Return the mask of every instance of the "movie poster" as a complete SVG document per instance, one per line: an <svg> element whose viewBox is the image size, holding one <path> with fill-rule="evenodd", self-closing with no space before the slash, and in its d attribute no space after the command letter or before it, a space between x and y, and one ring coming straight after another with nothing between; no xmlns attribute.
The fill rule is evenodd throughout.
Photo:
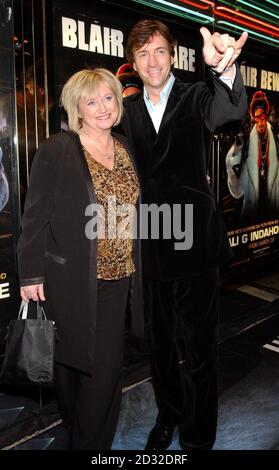
<svg viewBox="0 0 279 470"><path fill-rule="evenodd" d="M125 16L118 6L104 4L102 9L95 9L92 3L92 8L87 7L87 11L83 11L77 6L68 9L54 8L53 18L54 26L53 34L54 44L55 97L58 101L61 91L61 87L71 75L82 68L93 67L106 67L119 77L123 84L124 91L129 88L139 88L138 80L126 61L125 56L125 47L129 31L135 23L141 16L136 12L125 10ZM201 73L197 66L201 67L201 51L202 39L198 28L189 36L186 29L177 24L175 31L178 42L175 58L175 74L185 81L196 81Z"/></svg>
<svg viewBox="0 0 279 470"><path fill-rule="evenodd" d="M15 116L14 111L15 107L14 88L13 47L12 8L12 1L5 1L0 3L0 60L1 64L0 75L0 309L1 313L0 320L0 328L5 330L7 324L9 319L15 316L19 297L18 288L15 253L18 233L19 220L17 196L18 192L17 179L17 160L14 143L16 134L15 127Z"/></svg>
<svg viewBox="0 0 279 470"><path fill-rule="evenodd" d="M219 199L234 256L233 263L245 261L278 251L279 227L279 75L278 70L268 70L246 64L240 66L241 71L246 87L248 99L248 106L247 113L242 122L232 124L227 128L223 128L218 137L220 144L220 195Z"/></svg>
<svg viewBox="0 0 279 470"><path fill-rule="evenodd" d="M279 223L278 122L279 106L278 83L279 79L278 66L266 67L266 58L262 58L262 66L254 66L247 60L240 66L248 96L248 111L243 121L230 124L216 131L213 140L211 161L208 170L210 181L223 215L234 256L233 263L249 260L277 250ZM75 71L88 67L106 67L118 76L122 82L124 95L139 89L140 85L133 71L125 62L125 46L130 29L142 15L130 10L124 12L118 7L104 4L102 10L87 6L87 11L71 4L70 9L63 9L54 1L54 36L55 101L58 102L63 84ZM178 43L175 57L174 74L184 81L195 82L203 77L202 40L198 27L191 28L177 24L170 23L169 28L173 30ZM62 120L62 128L67 128L66 122Z"/></svg>

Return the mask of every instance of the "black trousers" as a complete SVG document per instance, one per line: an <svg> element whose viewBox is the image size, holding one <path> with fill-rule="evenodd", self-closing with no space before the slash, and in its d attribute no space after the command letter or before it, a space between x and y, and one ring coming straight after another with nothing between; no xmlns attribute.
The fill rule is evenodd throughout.
<svg viewBox="0 0 279 470"><path fill-rule="evenodd" d="M111 448L115 432L120 409L122 389L123 346L126 305L130 283L130 278L113 281L98 280L97 301L96 344L94 362L91 376L56 362L55 373L55 385L58 404L64 424L69 429L71 436L71 448L82 450L107 450Z"/></svg>
<svg viewBox="0 0 279 470"><path fill-rule="evenodd" d="M208 270L200 275L182 279L163 282L155 280L145 281L145 304L151 328L152 362L152 370L154 390L159 412L156 420L166 425L179 426L179 436L180 444L183 449L211 449L216 438L217 415L217 360L219 272L216 268Z"/></svg>

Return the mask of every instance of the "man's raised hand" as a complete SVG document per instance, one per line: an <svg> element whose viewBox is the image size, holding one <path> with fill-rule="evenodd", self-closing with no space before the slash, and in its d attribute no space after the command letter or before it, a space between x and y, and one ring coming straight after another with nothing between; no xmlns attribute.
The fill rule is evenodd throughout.
<svg viewBox="0 0 279 470"><path fill-rule="evenodd" d="M235 61L240 54L243 47L248 37L248 33L244 31L241 35L238 40L226 33L222 34L216 32L212 34L210 32L207 28L203 27L200 30L203 40L203 55L205 63L218 73L224 72L227 68L232 66Z"/></svg>

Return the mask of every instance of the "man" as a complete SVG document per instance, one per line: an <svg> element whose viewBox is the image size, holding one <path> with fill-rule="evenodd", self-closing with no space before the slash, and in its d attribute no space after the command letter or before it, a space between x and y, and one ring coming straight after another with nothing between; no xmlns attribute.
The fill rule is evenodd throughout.
<svg viewBox="0 0 279 470"><path fill-rule="evenodd" d="M247 223L279 216L279 176L278 153L278 145L270 124L267 120L270 112L270 107L265 93L261 91L254 92L249 109L253 126L248 139L243 142L240 138L232 147L227 154L226 161L228 180L228 185L231 195L239 200L243 195L243 200L241 218Z"/></svg>
<svg viewBox="0 0 279 470"><path fill-rule="evenodd" d="M217 401L217 321L218 263L227 260L230 252L225 233L207 177L207 163L210 152L212 130L228 121L240 119L246 110L245 92L238 69L233 65L247 37L245 32L238 41L226 35L212 34L205 28L201 28L204 44L203 50L205 61L208 66L208 82L185 84L174 77L171 71L174 60L175 43L166 25L159 21L151 19L141 21L135 25L129 36L126 50L128 62L132 63L144 84L143 92L125 98L125 115L123 126L133 148L141 181L143 203L169 207L174 225L173 232L178 233L177 221L187 224L189 206L194 209L188 229L193 232L193 244L189 235L185 245L178 243L178 237L164 239L161 226L159 239L148 238L142 242L146 310L150 317L152 336L152 372L158 411L157 423L150 433L146 448L150 450L165 449L170 445L174 428L178 425L180 445L184 449L211 449L214 443L216 431ZM225 70L223 80L229 81L232 89L218 77ZM179 217L176 211L179 206L181 210Z"/></svg>

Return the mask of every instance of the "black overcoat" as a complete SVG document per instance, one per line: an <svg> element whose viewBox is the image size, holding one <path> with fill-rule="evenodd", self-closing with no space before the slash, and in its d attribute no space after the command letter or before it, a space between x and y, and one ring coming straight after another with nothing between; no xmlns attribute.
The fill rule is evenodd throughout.
<svg viewBox="0 0 279 470"><path fill-rule="evenodd" d="M158 205L167 204L171 207L175 204L193 204L193 244L190 250L174 250L175 236L167 239L142 240L143 266L143 276L147 278L165 280L185 277L189 275L198 274L208 267L224 263L229 260L231 253L223 222L207 177L207 170L211 149L212 133L217 127L229 122L241 119L247 110L246 93L238 66L232 90L209 70L207 80L191 84L182 82L176 78L157 134L146 107L142 93L129 96L124 101L125 111L122 126L132 148L140 176L143 202L148 205L154 203Z"/></svg>
<svg viewBox="0 0 279 470"><path fill-rule="evenodd" d="M30 183L27 194L22 222L22 232L18 245L18 261L20 282L21 286L45 282L46 308L49 317L55 321L57 329L57 341L55 355L57 361L88 373L92 370L92 361L94 356L97 282L96 278L97 260L97 238L91 240L85 236L85 226L92 218L85 215L85 210L88 205L97 202L92 181L78 135L72 132L64 132L52 136L39 146L32 165ZM130 292L131 327L135 334L142 335L143 325L139 244L136 239L133 254L137 272L133 276ZM114 135L128 149L126 139L114 133Z"/></svg>

